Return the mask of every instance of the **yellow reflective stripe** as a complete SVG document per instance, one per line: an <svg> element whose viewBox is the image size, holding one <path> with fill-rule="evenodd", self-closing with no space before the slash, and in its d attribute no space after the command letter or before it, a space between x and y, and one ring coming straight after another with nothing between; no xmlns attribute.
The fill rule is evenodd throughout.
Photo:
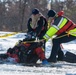
<svg viewBox="0 0 76 75"><path fill-rule="evenodd" d="M68 20L67 20L65 17L59 26L59 28L61 28L66 24Z"/></svg>
<svg viewBox="0 0 76 75"><path fill-rule="evenodd" d="M59 27L62 22L64 18L62 17L60 21L57 26Z"/></svg>
<svg viewBox="0 0 76 75"><path fill-rule="evenodd" d="M50 23L51 25L50 20L48 20L48 27L47 25L48 29L51 27Z"/></svg>
<svg viewBox="0 0 76 75"><path fill-rule="evenodd" d="M30 26L32 27L32 22L30 22Z"/></svg>
<svg viewBox="0 0 76 75"><path fill-rule="evenodd" d="M68 32L70 35L76 36L76 28L71 30Z"/></svg>
<svg viewBox="0 0 76 75"><path fill-rule="evenodd" d="M45 39L49 39L50 38L46 33L44 37Z"/></svg>
<svg viewBox="0 0 76 75"><path fill-rule="evenodd" d="M44 36L45 39L48 40L50 38L58 31L55 27L51 26L49 30L48 30Z"/></svg>
<svg viewBox="0 0 76 75"><path fill-rule="evenodd" d="M41 49L44 51L44 48Z"/></svg>
<svg viewBox="0 0 76 75"><path fill-rule="evenodd" d="M47 41L48 41L48 38L45 36L42 37Z"/></svg>
<svg viewBox="0 0 76 75"><path fill-rule="evenodd" d="M54 25L51 26L55 28L58 30L60 29L58 26Z"/></svg>

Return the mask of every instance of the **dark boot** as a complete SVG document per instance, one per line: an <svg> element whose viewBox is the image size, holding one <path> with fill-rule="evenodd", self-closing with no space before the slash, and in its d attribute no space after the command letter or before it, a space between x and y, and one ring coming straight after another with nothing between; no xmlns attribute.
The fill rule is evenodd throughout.
<svg viewBox="0 0 76 75"><path fill-rule="evenodd" d="M58 61L56 60L51 59L53 60L51 60L50 58L46 60L49 62L56 63Z"/></svg>
<svg viewBox="0 0 76 75"><path fill-rule="evenodd" d="M57 59L50 56L47 60L49 62L51 62L56 63L57 61Z"/></svg>
<svg viewBox="0 0 76 75"><path fill-rule="evenodd" d="M57 61L63 61L64 59L64 54L62 50L59 50L58 52L58 56Z"/></svg>
<svg viewBox="0 0 76 75"><path fill-rule="evenodd" d="M76 55L73 53L67 51L64 58L64 61L72 63L76 63Z"/></svg>

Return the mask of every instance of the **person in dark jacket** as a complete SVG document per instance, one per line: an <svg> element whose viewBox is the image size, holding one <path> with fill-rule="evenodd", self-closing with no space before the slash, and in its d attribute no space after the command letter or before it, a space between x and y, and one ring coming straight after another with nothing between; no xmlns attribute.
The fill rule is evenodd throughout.
<svg viewBox="0 0 76 75"><path fill-rule="evenodd" d="M32 34L33 33L35 37L38 37L39 39L43 39L42 38L46 32L47 30L47 22L45 17L40 13L39 9L36 8L32 10L32 14L28 21L27 26L28 30L27 33L31 33Z"/></svg>
<svg viewBox="0 0 76 75"><path fill-rule="evenodd" d="M55 13L57 12L53 10L49 10L47 15L48 15L49 20L51 21L50 25L52 25L50 27L44 36L43 36L45 40L47 40L51 38L52 38L52 42L53 44L51 54L48 60L50 62L55 62L58 60L56 59L60 60L63 60L64 58L63 50L62 52L60 45L61 47L61 43L66 43L76 39L76 24L68 18L62 14L65 12L61 11L57 13ZM58 55L58 58L57 57Z"/></svg>

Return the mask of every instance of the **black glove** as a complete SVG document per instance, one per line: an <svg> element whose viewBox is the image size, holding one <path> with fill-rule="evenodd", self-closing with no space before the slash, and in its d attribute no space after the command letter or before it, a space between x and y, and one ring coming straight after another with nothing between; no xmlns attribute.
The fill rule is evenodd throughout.
<svg viewBox="0 0 76 75"><path fill-rule="evenodd" d="M31 32L27 33L27 35L25 39L22 40L24 41L34 41L36 38L36 34L34 32Z"/></svg>

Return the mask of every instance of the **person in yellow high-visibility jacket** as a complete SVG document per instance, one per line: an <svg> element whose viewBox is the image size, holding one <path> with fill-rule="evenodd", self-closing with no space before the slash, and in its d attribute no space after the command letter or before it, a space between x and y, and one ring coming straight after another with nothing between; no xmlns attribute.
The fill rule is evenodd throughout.
<svg viewBox="0 0 76 75"><path fill-rule="evenodd" d="M61 49L60 44L62 43L66 43L76 39L76 24L74 23L69 19L63 15L63 11L61 11L57 13L55 13L57 12L53 10L49 10L47 16L48 14L48 21L49 19L51 23L49 24L51 25L49 29L48 29L46 33L43 37L46 41L51 38L52 38L54 39L52 39L53 44L51 54L49 58L48 59L49 62L57 62L57 58L59 60L63 60L64 56L63 51ZM52 36L56 35L56 37L53 38L54 37ZM58 58L56 57L58 54ZM52 19L52 23L51 21Z"/></svg>

